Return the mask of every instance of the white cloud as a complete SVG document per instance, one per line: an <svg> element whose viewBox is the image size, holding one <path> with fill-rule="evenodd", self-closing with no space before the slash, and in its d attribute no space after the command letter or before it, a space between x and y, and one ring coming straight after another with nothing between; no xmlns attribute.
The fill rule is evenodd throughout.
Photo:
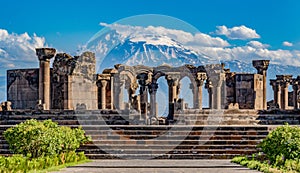
<svg viewBox="0 0 300 173"><path fill-rule="evenodd" d="M45 42L45 38L37 36L38 35L34 34L30 37L26 32L22 34L10 33L6 30L4 29L0 29L0 68L1 76L5 74L7 69L12 68L20 68L35 67L37 64L37 59L35 51L35 48L41 47L45 47L46 46ZM35 63L36 65L33 64Z"/></svg>
<svg viewBox="0 0 300 173"><path fill-rule="evenodd" d="M270 46L268 44L264 44L258 41L251 41L247 43L247 45L252 47L255 48L267 48Z"/></svg>
<svg viewBox="0 0 300 173"><path fill-rule="evenodd" d="M285 41L281 44L284 46L290 47L294 45L290 42L286 41Z"/></svg>
<svg viewBox="0 0 300 173"><path fill-rule="evenodd" d="M180 30L166 28L161 26L156 27L152 26L145 27L139 26L135 26L116 24L117 23L113 24L100 23L101 26L104 26L116 31L117 33L121 35L123 39L133 36L157 35L162 36L166 36L184 45L190 45L188 46L197 45L213 47L226 47L231 45L225 40L219 37L214 37L207 34L201 33L192 34L188 32Z"/></svg>
<svg viewBox="0 0 300 173"><path fill-rule="evenodd" d="M227 27L223 25L224 26L217 26L217 31L216 29L215 34L220 35L224 35L230 39L237 39L244 40L251 39L260 38L260 35L257 34L255 30L247 27L243 25L239 26L236 26L232 28L227 28Z"/></svg>

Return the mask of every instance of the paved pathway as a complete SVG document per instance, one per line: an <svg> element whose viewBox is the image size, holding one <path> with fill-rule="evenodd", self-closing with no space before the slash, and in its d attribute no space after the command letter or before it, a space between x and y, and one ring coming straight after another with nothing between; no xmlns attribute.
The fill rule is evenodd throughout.
<svg viewBox="0 0 300 173"><path fill-rule="evenodd" d="M63 169L56 173L74 173L78 172L79 173L83 172L88 173L203 173L260 173L257 171L248 169L237 164L231 163L230 160L94 160L94 161L87 163Z"/></svg>

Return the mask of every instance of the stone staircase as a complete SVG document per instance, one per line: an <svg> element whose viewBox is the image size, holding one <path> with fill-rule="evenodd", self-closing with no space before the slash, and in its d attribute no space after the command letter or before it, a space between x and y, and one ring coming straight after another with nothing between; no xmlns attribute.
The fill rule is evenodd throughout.
<svg viewBox="0 0 300 173"><path fill-rule="evenodd" d="M223 113L221 121L215 121L218 115L209 115L214 117L212 122L204 118L208 116L203 114L198 116L186 115L187 119L173 125L121 125L128 123L126 119L130 117L116 118L115 113L106 113L104 116L101 111L95 111L73 112L65 112L46 112L42 113L22 112L10 112L2 113L0 121L0 155L7 155L11 154L7 143L2 135L3 131L15 124L25 121L27 119L35 118L40 120L51 119L62 125L74 127L81 125L88 135L94 140L90 143L80 147L77 151L84 151L87 156L92 159L190 159L228 159L238 155L250 155L258 151L256 145L273 129L278 125L287 122L295 125L299 124L299 115L272 115L268 114L264 115L250 115L250 113L244 115L235 113Z"/></svg>

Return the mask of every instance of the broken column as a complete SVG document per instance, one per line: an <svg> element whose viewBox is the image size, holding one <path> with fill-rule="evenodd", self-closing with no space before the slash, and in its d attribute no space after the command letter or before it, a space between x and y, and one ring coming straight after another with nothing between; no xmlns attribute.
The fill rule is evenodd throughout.
<svg viewBox="0 0 300 173"><path fill-rule="evenodd" d="M44 103L44 108L45 110L49 110L50 108L50 59L53 58L56 52L57 51L53 48L37 48L36 51L36 55L38 56L39 62L39 101L40 99L43 105Z"/></svg>
<svg viewBox="0 0 300 173"><path fill-rule="evenodd" d="M267 83L266 85L267 70L269 65L269 61L271 60L254 60L252 61L253 67L257 69L257 73L263 75L263 109L267 110Z"/></svg>

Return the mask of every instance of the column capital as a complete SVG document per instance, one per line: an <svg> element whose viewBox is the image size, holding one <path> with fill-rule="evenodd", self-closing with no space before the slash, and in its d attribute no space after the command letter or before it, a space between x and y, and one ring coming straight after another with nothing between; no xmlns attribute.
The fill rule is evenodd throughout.
<svg viewBox="0 0 300 173"><path fill-rule="evenodd" d="M292 81L292 75L276 75L276 80L280 83L281 87L286 88L284 87L288 87L288 86Z"/></svg>
<svg viewBox="0 0 300 173"><path fill-rule="evenodd" d="M37 55L39 60L42 61L50 61L51 58L53 58L56 52L56 49L52 48L36 48L36 55Z"/></svg>
<svg viewBox="0 0 300 173"><path fill-rule="evenodd" d="M207 77L206 73L202 72L198 72L197 74L196 72L196 82L197 86L203 86L204 82L207 78Z"/></svg>
<svg viewBox="0 0 300 173"><path fill-rule="evenodd" d="M270 60L253 60L252 63L253 67L257 69L258 74L260 74L264 75L265 72L268 68Z"/></svg>
<svg viewBox="0 0 300 173"><path fill-rule="evenodd" d="M138 83L143 86L145 86L150 83L150 82L152 78L151 79L151 74L149 73L141 73L137 75Z"/></svg>
<svg viewBox="0 0 300 173"><path fill-rule="evenodd" d="M170 73L172 74L168 74L165 76L165 80L166 79L169 86L178 86L179 84L180 77L181 77L179 73L178 74L176 73Z"/></svg>
<svg viewBox="0 0 300 173"><path fill-rule="evenodd" d="M225 80L225 73L217 73L209 77L209 81L210 80L213 87L220 87Z"/></svg>
<svg viewBox="0 0 300 173"><path fill-rule="evenodd" d="M149 93L151 94L152 93L156 93L158 88L158 83L151 83L149 86Z"/></svg>

